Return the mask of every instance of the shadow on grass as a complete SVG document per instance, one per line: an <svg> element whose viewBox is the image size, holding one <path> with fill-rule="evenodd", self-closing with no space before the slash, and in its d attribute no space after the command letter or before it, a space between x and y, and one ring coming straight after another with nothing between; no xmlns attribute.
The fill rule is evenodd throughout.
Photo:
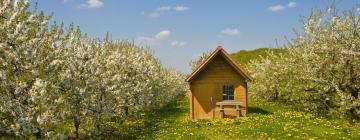
<svg viewBox="0 0 360 140"><path fill-rule="evenodd" d="M142 118L143 122L144 123L131 125L123 126L121 127L118 133L119 134L113 135L118 139L151 139L158 130L163 129L167 127L170 127L178 118L182 117L186 114L187 114L189 110L187 106L187 102L181 98L171 102L164 106L158 109L154 110L146 116Z"/></svg>
<svg viewBox="0 0 360 140"><path fill-rule="evenodd" d="M273 113L258 107L250 107L248 108L249 110L249 114L257 113L258 114L265 114L263 115L268 114L273 114Z"/></svg>

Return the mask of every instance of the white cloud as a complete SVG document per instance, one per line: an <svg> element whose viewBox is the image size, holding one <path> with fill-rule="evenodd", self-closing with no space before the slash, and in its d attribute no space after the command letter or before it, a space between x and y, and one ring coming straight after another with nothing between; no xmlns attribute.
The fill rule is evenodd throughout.
<svg viewBox="0 0 360 140"><path fill-rule="evenodd" d="M150 17L159 17L161 14L158 12L154 12L150 14Z"/></svg>
<svg viewBox="0 0 360 140"><path fill-rule="evenodd" d="M287 5L287 7L283 5L280 4L271 6L268 7L267 10L274 12L282 11L288 9L286 8L290 9L288 8L294 8L298 5L297 4L296 2L289 2Z"/></svg>
<svg viewBox="0 0 360 140"><path fill-rule="evenodd" d="M182 47L187 45L187 42L181 41L175 41L171 42L171 45L175 47Z"/></svg>
<svg viewBox="0 0 360 140"><path fill-rule="evenodd" d="M159 44L161 40L163 40L167 38L171 35L171 32L168 30L163 30L161 31L152 37L145 37L141 36L136 38L135 41L136 44L141 45L154 45Z"/></svg>
<svg viewBox="0 0 360 140"><path fill-rule="evenodd" d="M139 36L141 37L137 37L135 40L136 43L139 44L152 44L156 43L156 40L153 38L149 37L145 37Z"/></svg>
<svg viewBox="0 0 360 140"><path fill-rule="evenodd" d="M282 5L274 5L267 8L269 11L278 12L276 11L281 11L286 9L286 7Z"/></svg>
<svg viewBox="0 0 360 140"><path fill-rule="evenodd" d="M231 36L235 36L240 34L240 31L236 28L230 29L232 28L227 28L221 31L222 36L223 35Z"/></svg>
<svg viewBox="0 0 360 140"><path fill-rule="evenodd" d="M295 8L297 6L296 2L289 2L288 4L288 8Z"/></svg>
<svg viewBox="0 0 360 140"><path fill-rule="evenodd" d="M160 12L163 11L169 11L173 8L170 6L163 6L158 8L155 10Z"/></svg>
<svg viewBox="0 0 360 140"><path fill-rule="evenodd" d="M171 12L180 12L189 10L189 7L181 6L173 6L175 7L169 6L164 6L160 7L156 9L148 15L151 17L158 17L164 14Z"/></svg>
<svg viewBox="0 0 360 140"><path fill-rule="evenodd" d="M164 39L170 36L170 34L171 34L169 30L162 30L164 31L160 31L157 35L156 33L155 38L161 40L159 39Z"/></svg>
<svg viewBox="0 0 360 140"><path fill-rule="evenodd" d="M79 7L82 8L100 8L104 6L104 3L100 0L87 0L86 3L81 4Z"/></svg>
<svg viewBox="0 0 360 140"><path fill-rule="evenodd" d="M185 11L190 9L187 7L181 6L177 6L172 8L176 11Z"/></svg>

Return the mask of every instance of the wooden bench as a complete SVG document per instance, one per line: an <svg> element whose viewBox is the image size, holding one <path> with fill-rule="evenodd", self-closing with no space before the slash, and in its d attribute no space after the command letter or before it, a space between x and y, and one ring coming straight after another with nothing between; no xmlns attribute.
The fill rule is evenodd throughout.
<svg viewBox="0 0 360 140"><path fill-rule="evenodd" d="M220 118L224 118L224 111L227 110L236 110L237 114L236 112L237 118L239 118L241 114L241 108L242 102L228 101L220 101L222 102L218 102L217 101L216 106L219 106L220 110L219 108L220 114ZM224 106L235 106L235 109L229 108L225 108L224 110Z"/></svg>

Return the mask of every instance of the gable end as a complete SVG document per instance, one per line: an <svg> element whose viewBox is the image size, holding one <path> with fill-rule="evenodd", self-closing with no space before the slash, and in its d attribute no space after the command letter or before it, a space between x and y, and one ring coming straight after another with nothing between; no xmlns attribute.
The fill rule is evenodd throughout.
<svg viewBox="0 0 360 140"><path fill-rule="evenodd" d="M234 61L232 59L226 51L220 46L218 46L216 50L213 51L210 55L201 65L196 68L186 80L187 82L191 82L193 80L211 63L215 57L219 55L223 57L229 65L233 67L236 71L238 73L245 78L246 81L248 82L253 80L252 78L246 70L241 67Z"/></svg>

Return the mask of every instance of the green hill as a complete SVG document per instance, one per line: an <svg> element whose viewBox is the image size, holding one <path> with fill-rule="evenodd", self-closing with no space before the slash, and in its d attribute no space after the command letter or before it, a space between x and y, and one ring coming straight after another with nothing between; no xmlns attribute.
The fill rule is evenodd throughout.
<svg viewBox="0 0 360 140"><path fill-rule="evenodd" d="M235 60L239 63L243 65L247 65L251 60L256 60L260 58L260 56L264 57L268 56L266 52L269 51L274 53L275 54L283 53L287 51L285 49L275 48L257 48L259 49L251 50L241 50L235 53L232 53L231 55L234 59Z"/></svg>

